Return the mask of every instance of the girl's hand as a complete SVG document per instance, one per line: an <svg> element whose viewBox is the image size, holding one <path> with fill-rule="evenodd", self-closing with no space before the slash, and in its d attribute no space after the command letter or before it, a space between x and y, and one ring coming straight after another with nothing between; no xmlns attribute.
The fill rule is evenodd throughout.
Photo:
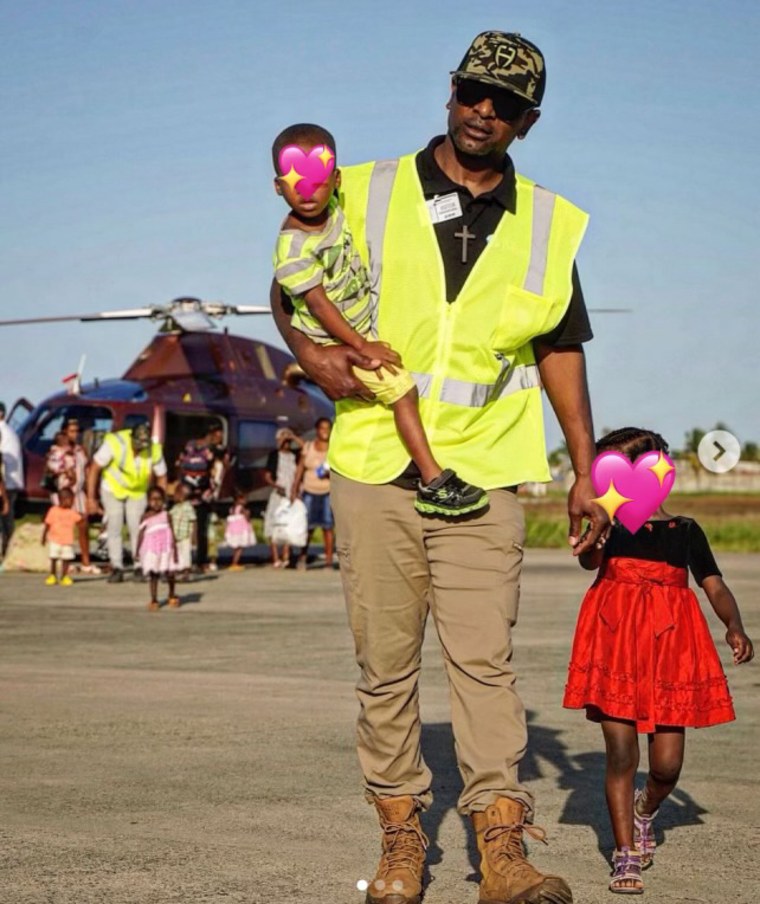
<svg viewBox="0 0 760 904"><path fill-rule="evenodd" d="M734 664L739 664L751 661L754 656L754 651L752 642L741 628L729 628L726 634L726 641L733 651L733 656Z"/></svg>

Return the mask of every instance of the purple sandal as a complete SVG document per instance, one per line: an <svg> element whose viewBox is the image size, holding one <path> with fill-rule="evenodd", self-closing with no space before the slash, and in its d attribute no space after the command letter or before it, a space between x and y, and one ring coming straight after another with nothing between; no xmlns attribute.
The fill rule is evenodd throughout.
<svg viewBox="0 0 760 904"><path fill-rule="evenodd" d="M642 894L644 890L643 882L641 876L641 853L637 850L633 850L628 847L623 847L613 852L612 864L613 868L609 889L614 893L623 894Z"/></svg>
<svg viewBox="0 0 760 904"><path fill-rule="evenodd" d="M645 796L643 791L637 790L634 795L634 810L633 814L634 826L634 845L641 853L641 868L646 869L652 866L656 845L653 827L653 822L659 810L649 815L643 815L638 812L636 804Z"/></svg>

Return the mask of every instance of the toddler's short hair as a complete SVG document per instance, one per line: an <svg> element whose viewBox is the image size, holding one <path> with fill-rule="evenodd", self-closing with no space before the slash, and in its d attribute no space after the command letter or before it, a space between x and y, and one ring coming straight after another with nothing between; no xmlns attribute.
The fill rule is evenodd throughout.
<svg viewBox="0 0 760 904"><path fill-rule="evenodd" d="M291 144L301 145L311 143L315 145L326 145L337 155L335 139L330 132L317 124L305 123L296 123L281 131L275 139L272 148L272 158L275 171L279 176L279 156L282 149Z"/></svg>

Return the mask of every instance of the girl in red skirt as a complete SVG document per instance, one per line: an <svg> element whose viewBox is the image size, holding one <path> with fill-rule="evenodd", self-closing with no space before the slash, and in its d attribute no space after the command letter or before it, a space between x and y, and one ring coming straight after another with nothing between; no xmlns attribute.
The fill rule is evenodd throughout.
<svg viewBox="0 0 760 904"><path fill-rule="evenodd" d="M748 662L754 656L752 643L745 633L736 600L724 582L701 527L691 518L669 515L661 506L635 535L615 521L607 539L580 557L582 567L600 572L580 605L563 703L566 708L585 708L588 718L601 724L606 746L606 797L616 845L610 889L615 893L642 894L641 870L652 864L655 847L652 823L661 803L675 788L684 757L684 729L732 721L735 717L725 675L699 603L687 584L689 569L727 629L726 641L732 649L734 664ZM659 434L636 428L625 428L606 435L597 445L597 452L619 451L632 461L649 451L668 452L668 445ZM638 733L648 734L649 772L644 789L634 792L634 781L639 762Z"/></svg>

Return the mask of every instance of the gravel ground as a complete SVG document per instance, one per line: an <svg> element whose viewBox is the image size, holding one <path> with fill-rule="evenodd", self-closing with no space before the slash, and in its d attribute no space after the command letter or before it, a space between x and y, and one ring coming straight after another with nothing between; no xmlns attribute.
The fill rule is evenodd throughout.
<svg viewBox="0 0 760 904"><path fill-rule="evenodd" d="M107 585L100 579L79 580L73 588L47 588L39 575L0 574L0 903L5 904L362 904L356 880L372 877L380 847L374 812L364 803L353 743L355 669L337 573L320 569L285 573L254 565L241 574L224 574L180 587L185 603L179 611L147 612L145 585ZM540 868L567 876L579 903L611 902L605 857L612 844L603 800L601 732L579 714L559 707L576 608L589 579L563 551L535 550L528 552L515 652L521 691L530 711L531 742L523 773L538 798L537 822L549 831L550 846L532 845L532 857ZM720 642L739 717L734 724L690 733L682 784L660 813L658 863L646 876L646 899L659 902L754 902L760 877L757 756L759 716L757 664L735 669ZM422 683L425 756L435 772L435 804L424 820L430 840L430 880L424 904L476 904L477 894L472 837L454 808L460 782L454 759L445 679L435 633L429 630ZM760 555L722 555L721 565L742 606L749 634L760 640Z"/></svg>

